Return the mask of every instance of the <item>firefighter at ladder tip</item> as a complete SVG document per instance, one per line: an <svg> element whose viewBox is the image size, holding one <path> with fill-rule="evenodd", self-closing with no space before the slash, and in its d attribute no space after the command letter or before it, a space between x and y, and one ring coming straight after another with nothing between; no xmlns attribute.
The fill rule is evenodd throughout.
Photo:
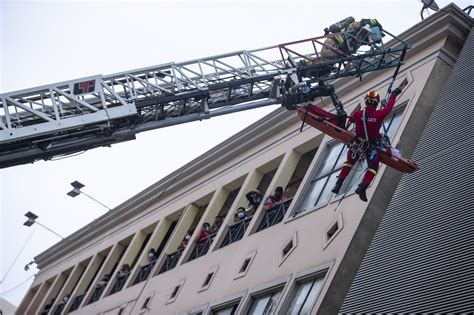
<svg viewBox="0 0 474 315"><path fill-rule="evenodd" d="M366 106L362 109L355 111L349 118L348 127L351 123L355 123L355 137L348 146L347 158L338 176L338 178L332 190L333 193L338 194L344 180L348 175L355 164L361 156L365 156L367 163L367 168L364 176L358 187L355 191L363 201L367 202L366 190L376 175L379 167L380 160L381 136L379 132L383 122L394 106L397 97L401 92L406 83L404 80L391 94L389 99L385 108L378 110L376 109L381 99L377 91L369 91L365 96L364 100Z"/></svg>
<svg viewBox="0 0 474 315"><path fill-rule="evenodd" d="M375 19L363 19L357 22L352 16L331 25L327 28L324 29L325 35L334 34L326 39L321 50L321 58L324 60L336 58L343 53L354 53L364 41L371 45L369 33L370 34L369 28L376 27L382 29L382 25ZM339 33L342 32L346 32L350 35L349 38ZM381 30L381 36L384 36L383 32Z"/></svg>

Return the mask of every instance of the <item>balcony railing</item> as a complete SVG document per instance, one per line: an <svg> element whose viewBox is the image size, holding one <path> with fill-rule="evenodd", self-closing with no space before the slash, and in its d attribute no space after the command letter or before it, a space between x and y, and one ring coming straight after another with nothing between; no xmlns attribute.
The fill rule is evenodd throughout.
<svg viewBox="0 0 474 315"><path fill-rule="evenodd" d="M214 233L202 239L201 241L197 242L190 256L189 261L193 260L202 256L206 254L208 251L217 233Z"/></svg>
<svg viewBox="0 0 474 315"><path fill-rule="evenodd" d="M94 290L94 291L88 303L89 304L93 303L99 300L99 299L107 285L107 283L102 283L104 284L98 284Z"/></svg>
<svg viewBox="0 0 474 315"><path fill-rule="evenodd" d="M61 314L65 307L67 303L67 301L64 301L57 305L54 311L53 315L61 315Z"/></svg>
<svg viewBox="0 0 474 315"><path fill-rule="evenodd" d="M82 294L77 296L76 296L69 310L69 312L72 312L78 309L82 302L85 296L85 293Z"/></svg>
<svg viewBox="0 0 474 315"><path fill-rule="evenodd" d="M253 217L249 217L235 224L228 227L228 230L220 247L220 248L224 247L241 239L245 233L247 228L249 225L252 218Z"/></svg>
<svg viewBox="0 0 474 315"><path fill-rule="evenodd" d="M42 315L46 315L48 314L50 310L52 305L51 304L47 304L49 305L46 305L44 309L38 314Z"/></svg>
<svg viewBox="0 0 474 315"><path fill-rule="evenodd" d="M140 267L140 270L132 285L142 282L146 280L150 274L156 262L156 260L154 260L149 263L145 265Z"/></svg>
<svg viewBox="0 0 474 315"><path fill-rule="evenodd" d="M271 208L266 210L264 217L260 223L259 228L258 226L257 232L263 230L279 223L282 221L292 201L292 199L291 199L286 200L286 201Z"/></svg>
<svg viewBox="0 0 474 315"><path fill-rule="evenodd" d="M129 272L127 273L126 273L117 277L116 281L113 286L111 290L110 295L111 295L122 290L130 274L130 272Z"/></svg>
<svg viewBox="0 0 474 315"><path fill-rule="evenodd" d="M167 255L166 259L163 265L160 270L159 274L163 273L174 268L177 264L181 256L182 252L183 251L179 250L175 252Z"/></svg>

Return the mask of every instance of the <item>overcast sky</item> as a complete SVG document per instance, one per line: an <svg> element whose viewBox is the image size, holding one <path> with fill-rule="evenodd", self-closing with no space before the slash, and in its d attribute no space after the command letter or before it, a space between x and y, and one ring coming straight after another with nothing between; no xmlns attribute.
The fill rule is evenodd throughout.
<svg viewBox="0 0 474 315"><path fill-rule="evenodd" d="M240 50L258 48L322 35L325 27L348 16L353 16L358 20L362 18L377 18L388 31L397 35L420 21L421 2L416 0L380 1L267 1L223 0L211 2L195 1L79 1L0 1L0 93L22 89L99 74L105 75L128 70L171 62L178 62ZM37 221L66 237L107 211L83 195L73 199L65 194L71 189L70 182L78 180L87 186L82 190L113 208L278 107L272 106L264 108L138 134L137 140L115 145L110 148L98 148L77 156L56 161L40 162L0 170L0 282L0 296L18 305L29 287L37 270L33 268L26 272L23 267L37 255L59 241L58 237L37 225L29 228L22 225L27 211L32 211L40 217ZM461 9L474 2L470 1L454 1ZM449 1L437 1L439 6L444 7Z"/></svg>

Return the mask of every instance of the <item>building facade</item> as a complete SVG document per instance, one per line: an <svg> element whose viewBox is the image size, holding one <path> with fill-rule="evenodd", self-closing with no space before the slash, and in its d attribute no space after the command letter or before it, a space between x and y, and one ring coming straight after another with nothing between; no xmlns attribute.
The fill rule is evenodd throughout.
<svg viewBox="0 0 474 315"><path fill-rule="evenodd" d="M300 131L301 123L294 112L280 108L176 171L34 258L40 270L16 314L320 314L378 312L383 305L394 305L390 312L410 311L409 304L393 303L400 298L396 281L385 282L395 274L380 274L376 266L397 253L393 244L398 241L396 233L389 234L391 224L411 220L408 210L402 220L392 209L412 195L411 190L431 192L446 202L451 202L450 197L435 189L429 178L422 182L425 163L420 163L422 170L406 176L383 165L368 191L369 202L363 202L353 193L365 170L362 165L355 168L337 196L330 192L345 158L346 147L307 125ZM457 61L473 59L472 36L473 19L453 4L397 36L411 45L395 84L405 79L408 83L386 123L392 143L403 155L424 162L427 154L437 154L439 149L422 149L423 138L434 138L438 131L448 132L432 121L438 107L455 105L442 103L443 95L461 86L466 88L463 117L472 123L473 79L451 84L450 74L460 72ZM343 78L335 82L337 93L349 113L361 103L367 90L376 89L384 96L394 69L389 69L356 78ZM287 200L270 208L261 202L255 210L248 209L247 192L262 190L264 199L272 194L277 186L283 187ZM451 291L462 290L469 295L468 287L449 286ZM377 303L373 304L371 289L379 291ZM453 303L466 312L472 304ZM246 208L245 216L238 217L238 207ZM202 226L207 222L212 230L202 233ZM323 99L318 105L323 107L331 102ZM216 224L216 216L224 219L221 225ZM432 294L430 298L434 305L438 295ZM403 277L407 283L417 277ZM415 240L420 235L412 230ZM453 123L446 117L445 124Z"/></svg>

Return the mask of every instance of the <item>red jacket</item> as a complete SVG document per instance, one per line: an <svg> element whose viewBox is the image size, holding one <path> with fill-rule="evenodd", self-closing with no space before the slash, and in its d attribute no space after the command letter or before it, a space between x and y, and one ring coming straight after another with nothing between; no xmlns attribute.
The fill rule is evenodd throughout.
<svg viewBox="0 0 474 315"><path fill-rule="evenodd" d="M384 109L376 110L376 108L372 106L366 106L365 109L366 124L368 140L372 141L376 140L379 136L379 131L385 118L389 114L393 107L395 103L397 95L394 93L392 93L386 106ZM356 136L366 139L364 128L363 117L363 110L358 110L352 114L349 118L350 122L355 124L355 130Z"/></svg>

